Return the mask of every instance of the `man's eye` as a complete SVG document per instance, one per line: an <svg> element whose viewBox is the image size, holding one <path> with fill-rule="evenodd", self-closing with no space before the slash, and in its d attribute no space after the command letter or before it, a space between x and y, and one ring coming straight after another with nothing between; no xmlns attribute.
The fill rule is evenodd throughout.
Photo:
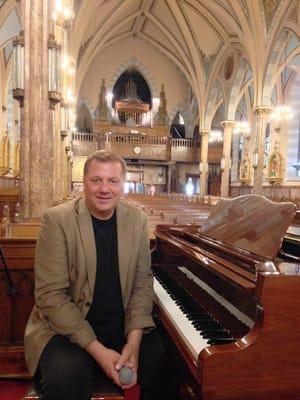
<svg viewBox="0 0 300 400"><path fill-rule="evenodd" d="M100 179L96 178L90 180L92 181L90 182L95 183L100 183Z"/></svg>
<svg viewBox="0 0 300 400"><path fill-rule="evenodd" d="M113 184L118 184L119 182L119 180L117 179L112 179L109 181Z"/></svg>

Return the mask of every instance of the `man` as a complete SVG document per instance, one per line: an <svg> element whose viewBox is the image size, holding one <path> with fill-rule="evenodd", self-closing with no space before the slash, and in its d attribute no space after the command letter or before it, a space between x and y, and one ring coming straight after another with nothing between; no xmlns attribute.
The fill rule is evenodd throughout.
<svg viewBox="0 0 300 400"><path fill-rule="evenodd" d="M87 158L84 168L84 199L75 200L49 209L44 215L36 249L35 266L35 304L26 328L25 337L25 356L29 371L38 378L44 400L89 400L94 380L109 378L115 385L127 389L138 381L141 385L141 399L158 399L157 388L157 377L162 375L163 351L155 329L151 314L153 298L153 279L151 271L147 221L145 214L136 208L121 202L126 172L126 165L123 159L108 151L96 151ZM132 383L127 385L121 384L118 371L124 366L130 367L134 373Z"/></svg>

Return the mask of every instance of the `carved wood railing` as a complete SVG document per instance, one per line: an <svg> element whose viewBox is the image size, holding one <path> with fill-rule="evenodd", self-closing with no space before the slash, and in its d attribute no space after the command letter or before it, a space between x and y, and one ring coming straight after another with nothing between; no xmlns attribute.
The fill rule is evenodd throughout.
<svg viewBox="0 0 300 400"><path fill-rule="evenodd" d="M139 133L117 133L113 132L93 134L91 133L77 132L72 135L73 143L73 147L74 155L82 156L88 154L96 149L105 149L113 151L126 158L139 159L150 159L163 161L192 162L200 162L200 154L201 142L191 139L173 139L168 137L152 136ZM209 148L208 161L212 163L216 163L220 162L222 154L222 145L218 146L213 146Z"/></svg>

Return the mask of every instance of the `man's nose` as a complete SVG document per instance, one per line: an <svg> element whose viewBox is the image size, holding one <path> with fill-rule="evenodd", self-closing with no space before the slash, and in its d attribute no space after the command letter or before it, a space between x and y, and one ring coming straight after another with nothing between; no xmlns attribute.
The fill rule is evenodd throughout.
<svg viewBox="0 0 300 400"><path fill-rule="evenodd" d="M99 186L99 191L104 192L110 191L108 190L110 189L109 182L102 181Z"/></svg>

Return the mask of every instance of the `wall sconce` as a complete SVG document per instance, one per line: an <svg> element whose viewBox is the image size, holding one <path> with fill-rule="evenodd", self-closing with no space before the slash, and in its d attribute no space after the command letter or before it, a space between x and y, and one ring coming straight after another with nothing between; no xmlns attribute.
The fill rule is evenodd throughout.
<svg viewBox="0 0 300 400"><path fill-rule="evenodd" d="M252 164L253 168L257 168L258 164L258 149L255 149L253 152Z"/></svg>
<svg viewBox="0 0 300 400"><path fill-rule="evenodd" d="M221 130L211 130L209 134L209 140L208 138L209 143L219 143L223 141L223 134Z"/></svg>
<svg viewBox="0 0 300 400"><path fill-rule="evenodd" d="M57 25L61 25L65 28L69 27L74 17L74 13L72 8L71 6L67 6L62 4L62 0L56 0L55 3L53 15L53 19Z"/></svg>
<svg viewBox="0 0 300 400"><path fill-rule="evenodd" d="M57 43L53 34L49 34L48 45L48 95L50 102L50 109L54 109L56 104L60 101L61 97L61 46L57 44Z"/></svg>
<svg viewBox="0 0 300 400"><path fill-rule="evenodd" d="M72 89L71 88L67 88L66 93L66 100L69 105L74 104L76 101L76 97L75 97Z"/></svg>
<svg viewBox="0 0 300 400"><path fill-rule="evenodd" d="M14 66L13 77L13 97L19 101L21 107L23 106L24 92L24 34L22 31L19 35L13 38L13 62Z"/></svg>
<svg viewBox="0 0 300 400"><path fill-rule="evenodd" d="M244 135L245 137L250 136L251 130L250 131L250 126L248 121L236 121L235 126L233 130L233 133L239 134L239 133Z"/></svg>
<svg viewBox="0 0 300 400"><path fill-rule="evenodd" d="M277 121L288 120L292 119L294 115L293 114L291 107L287 105L282 105L275 108L271 116L271 119L273 119Z"/></svg>
<svg viewBox="0 0 300 400"><path fill-rule="evenodd" d="M68 118L68 109L66 104L65 103L61 103L60 118L61 116L61 126L60 124L61 130L61 137L63 138L67 136L68 134L67 124Z"/></svg>

